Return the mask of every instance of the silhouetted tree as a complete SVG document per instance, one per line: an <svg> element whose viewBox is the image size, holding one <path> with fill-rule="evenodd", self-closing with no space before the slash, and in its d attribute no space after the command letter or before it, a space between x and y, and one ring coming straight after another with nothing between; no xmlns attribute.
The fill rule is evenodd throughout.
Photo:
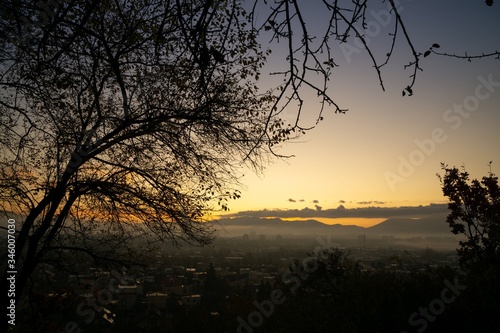
<svg viewBox="0 0 500 333"><path fill-rule="evenodd" d="M207 308L210 309L216 308L219 303L225 299L229 292L229 288L226 282L222 278L218 277L213 262L210 262L204 282L204 285L202 297L202 301Z"/></svg>
<svg viewBox="0 0 500 333"><path fill-rule="evenodd" d="M286 295L286 302L275 307L275 313L265 321L261 332L400 332L411 326L410 331L416 328L410 325L409 317L442 292L444 280L454 281L457 272L448 267L440 267L435 269L415 270L410 273L401 269L364 269L360 263L349 258L347 252L332 247L313 255L308 259L296 262L290 273L285 275L285 279L280 281L280 287ZM448 309L447 317L443 316L428 326L430 332L439 332L459 326L455 309Z"/></svg>
<svg viewBox="0 0 500 333"><path fill-rule="evenodd" d="M490 172L480 180L476 179L470 180L468 172L462 171L455 167L451 168L443 164L444 176L440 177L443 193L449 200L448 207L450 211L447 220L453 234L461 234L465 236L465 240L460 241L460 247L458 251L460 262L466 269L477 264L482 265L498 264L500 257L500 190L497 177L491 172L491 161L490 165Z"/></svg>
<svg viewBox="0 0 500 333"><path fill-rule="evenodd" d="M0 103L1 131L0 183L2 212L8 216L20 215L16 245L17 280L16 299L20 298L38 263L49 260L53 264L65 265L62 257L78 252L101 264L111 259L126 263L137 262L133 255L150 253L155 240L207 244L212 240L211 228L204 222L210 209L227 209L227 200L238 198L238 168L245 164L258 169L272 145L285 139L290 133L280 132L281 123L270 109L274 98L270 93L259 92L254 83L267 53L261 50L247 15L238 1L91 1L77 0L57 4L58 10L37 7L32 1L8 1L2 3L1 17L0 84L2 90ZM2 290L7 290L6 269L3 273ZM42 25L39 20L41 14L46 20ZM275 131L266 126L276 123Z"/></svg>
<svg viewBox="0 0 500 333"><path fill-rule="evenodd" d="M461 267L466 273L463 284L467 286L467 290L459 301L461 314L459 322L461 326L453 330L462 332L477 331L486 331L491 327L498 327L500 323L500 308L498 301L500 294L500 288L497 283L500 272L500 188L498 184L498 179L492 171L490 161L488 174L480 179L470 179L469 173L463 168L462 170L442 164L444 175L437 175L440 179L443 193L449 200L448 206L449 213L446 219L453 233L464 236L464 240L460 240L458 251Z"/></svg>

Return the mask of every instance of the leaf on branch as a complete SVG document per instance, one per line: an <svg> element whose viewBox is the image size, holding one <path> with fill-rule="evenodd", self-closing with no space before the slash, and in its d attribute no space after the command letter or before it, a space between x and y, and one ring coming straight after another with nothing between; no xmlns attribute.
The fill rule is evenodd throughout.
<svg viewBox="0 0 500 333"><path fill-rule="evenodd" d="M211 47L210 51L216 62L221 63L226 63L224 55L213 47Z"/></svg>
<svg viewBox="0 0 500 333"><path fill-rule="evenodd" d="M424 53L424 57L426 57L432 52L429 50Z"/></svg>
<svg viewBox="0 0 500 333"><path fill-rule="evenodd" d="M412 96L413 94L412 88L409 86L408 86L404 89L408 92L408 96Z"/></svg>
<svg viewBox="0 0 500 333"><path fill-rule="evenodd" d="M440 48L440 45L436 43L435 42L432 46L432 48Z"/></svg>

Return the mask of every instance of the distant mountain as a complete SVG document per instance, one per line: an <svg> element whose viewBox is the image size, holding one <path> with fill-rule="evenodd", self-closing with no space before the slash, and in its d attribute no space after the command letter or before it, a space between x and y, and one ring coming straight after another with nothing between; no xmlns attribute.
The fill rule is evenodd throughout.
<svg viewBox="0 0 500 333"><path fill-rule="evenodd" d="M370 235L384 235L405 236L428 235L451 236L449 227L445 221L445 216L437 215L419 219L399 218L390 218L374 226L367 228L351 225L344 225L338 224L328 225L312 219L297 221L285 221L279 218L242 217L222 219L217 222L213 222L215 227L218 231L220 236L228 236L230 237L253 233L257 234L286 235L286 234L298 236L328 234L335 234L341 236L354 236L363 234Z"/></svg>
<svg viewBox="0 0 500 333"><path fill-rule="evenodd" d="M384 234L444 234L451 235L451 231L446 221L446 215L434 215L432 216L424 217L419 219L397 218L391 218L369 228L371 233Z"/></svg>

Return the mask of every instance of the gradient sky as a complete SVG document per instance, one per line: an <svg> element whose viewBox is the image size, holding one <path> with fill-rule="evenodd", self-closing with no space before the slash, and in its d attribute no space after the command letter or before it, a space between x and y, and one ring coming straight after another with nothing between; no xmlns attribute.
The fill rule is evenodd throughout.
<svg viewBox="0 0 500 333"><path fill-rule="evenodd" d="M441 173L440 163L444 162L451 166L465 166L472 177L479 178L488 173L488 161L493 161L492 172L500 175L500 60L491 59L475 60L471 62L431 55L422 61L413 96L402 97L401 91L409 83L408 76L412 73L402 68L410 59L409 48L400 39L392 63L384 68L382 74L387 91L381 91L376 74L365 51L346 59L338 45L334 45L335 60L341 67L334 70L329 91L341 107L350 109L345 115L335 114L330 110L324 113L324 121L304 136L283 146L279 153L296 155L286 160L275 160L260 176L245 170L241 199L230 203L231 213L248 210L314 208L316 204L324 209L335 208L342 203L347 208L374 206L393 207L445 202L436 173ZM417 50L423 52L435 42L441 45L440 51L462 54L466 50L470 54L500 50L500 2L488 8L483 1L417 1L401 0L402 15ZM389 27L382 27L380 34L373 37L369 44L378 52L378 60L387 52ZM307 1L309 29L313 32L323 16L318 1ZM318 109L316 102L307 103L302 125L314 124ZM278 49L269 60L273 69L285 65ZM274 78L263 76L260 85L269 86ZM455 112L464 105L475 111ZM484 82L489 80L497 83L486 87ZM295 115L289 114L290 122Z"/></svg>

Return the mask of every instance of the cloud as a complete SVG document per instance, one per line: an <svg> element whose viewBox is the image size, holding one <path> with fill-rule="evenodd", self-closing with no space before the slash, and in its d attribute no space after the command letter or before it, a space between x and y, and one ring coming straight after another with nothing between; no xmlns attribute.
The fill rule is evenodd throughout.
<svg viewBox="0 0 500 333"><path fill-rule="evenodd" d="M339 200L340 205L341 204L344 204L345 202L345 200Z"/></svg>
<svg viewBox="0 0 500 333"><path fill-rule="evenodd" d="M322 210L322 207L318 205L315 205L316 212L317 210L318 212Z"/></svg>
<svg viewBox="0 0 500 333"><path fill-rule="evenodd" d="M294 203L296 202L296 200L291 198L289 198L288 201Z"/></svg>
<svg viewBox="0 0 500 333"><path fill-rule="evenodd" d="M307 207L302 209L277 210L244 211L228 215L231 216L240 216L267 217L271 216L281 218L312 218L316 217L333 218L344 218L348 217L363 218L379 218L402 217L419 217L437 214L447 215L448 211L447 204L432 204L425 206L381 207L346 208L342 205L339 205L338 208L317 210L319 206L315 205L315 210Z"/></svg>
<svg viewBox="0 0 500 333"><path fill-rule="evenodd" d="M312 202L316 204L320 203L319 202L318 200L313 200Z"/></svg>
<svg viewBox="0 0 500 333"><path fill-rule="evenodd" d="M298 200L301 202L302 202L306 201L303 199Z"/></svg>
<svg viewBox="0 0 500 333"><path fill-rule="evenodd" d="M374 204L379 205L383 205L387 202L379 201L358 201L360 202L356 202L356 204L363 205L367 205Z"/></svg>

